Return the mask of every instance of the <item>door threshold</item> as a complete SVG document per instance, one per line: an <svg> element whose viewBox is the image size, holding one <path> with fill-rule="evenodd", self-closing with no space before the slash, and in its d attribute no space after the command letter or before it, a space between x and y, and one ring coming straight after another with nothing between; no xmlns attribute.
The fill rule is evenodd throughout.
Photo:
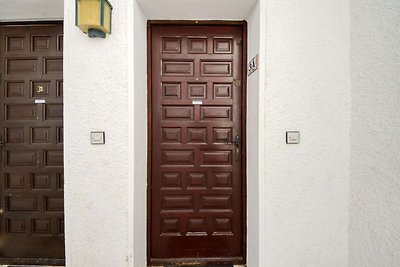
<svg viewBox="0 0 400 267"><path fill-rule="evenodd" d="M206 266L201 266L204 267L246 267L246 265L204 265ZM195 265L167 265L159 266L149 265L146 267L192 267Z"/></svg>

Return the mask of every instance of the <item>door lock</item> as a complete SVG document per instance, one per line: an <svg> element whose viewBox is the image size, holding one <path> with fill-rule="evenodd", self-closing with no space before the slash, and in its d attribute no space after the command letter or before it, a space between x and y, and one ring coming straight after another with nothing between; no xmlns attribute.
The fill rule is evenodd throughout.
<svg viewBox="0 0 400 267"><path fill-rule="evenodd" d="M240 138L239 135L236 135L235 140L233 143L236 147L240 148L241 144L240 142Z"/></svg>
<svg viewBox="0 0 400 267"><path fill-rule="evenodd" d="M2 161L3 147L4 143L3 142L2 136L0 136L0 163Z"/></svg>
<svg viewBox="0 0 400 267"><path fill-rule="evenodd" d="M235 147L235 159L237 162L240 158L240 154L241 142L239 135L236 135L234 140L233 142L229 142L226 144L233 144Z"/></svg>

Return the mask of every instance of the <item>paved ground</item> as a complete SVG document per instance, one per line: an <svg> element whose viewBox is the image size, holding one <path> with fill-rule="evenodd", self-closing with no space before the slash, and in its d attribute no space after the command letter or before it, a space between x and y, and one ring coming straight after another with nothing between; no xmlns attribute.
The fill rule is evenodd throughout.
<svg viewBox="0 0 400 267"><path fill-rule="evenodd" d="M66 267L64 266L52 266L36 265L0 265L0 267Z"/></svg>

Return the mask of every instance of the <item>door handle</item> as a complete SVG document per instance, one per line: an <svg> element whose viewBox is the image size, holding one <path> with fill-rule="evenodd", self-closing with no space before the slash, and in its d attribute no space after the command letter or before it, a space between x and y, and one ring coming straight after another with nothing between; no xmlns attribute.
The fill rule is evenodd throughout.
<svg viewBox="0 0 400 267"><path fill-rule="evenodd" d="M229 142L225 144L231 144L235 146L235 159L237 162L240 158L240 153L241 141L239 135L236 135L234 140L233 142Z"/></svg>
<svg viewBox="0 0 400 267"><path fill-rule="evenodd" d="M241 144L239 135L236 135L235 140L232 142L228 142L225 144L231 145L233 144L234 145L239 148L240 148Z"/></svg>
<svg viewBox="0 0 400 267"><path fill-rule="evenodd" d="M241 144L240 138L239 135L236 135L235 140L233 143L237 148L240 148Z"/></svg>
<svg viewBox="0 0 400 267"><path fill-rule="evenodd" d="M0 136L0 162L2 161L3 153L3 148L4 142L3 144L2 136ZM1 164L2 167L2 163L0 163Z"/></svg>

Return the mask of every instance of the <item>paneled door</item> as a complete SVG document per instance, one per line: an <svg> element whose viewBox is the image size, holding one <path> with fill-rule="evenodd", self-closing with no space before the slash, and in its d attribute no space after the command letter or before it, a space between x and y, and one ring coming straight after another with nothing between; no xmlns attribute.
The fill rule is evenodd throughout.
<svg viewBox="0 0 400 267"><path fill-rule="evenodd" d="M149 148L150 158L149 194L148 255L149 264L198 265L224 263L245 263L245 173L243 164L245 159L243 116L245 111L243 71L243 24L233 25L154 25L150 23L151 79L150 91L151 105L150 123L151 131Z"/></svg>
<svg viewBox="0 0 400 267"><path fill-rule="evenodd" d="M0 26L0 137L1 160L0 171L0 263L10 262L23 263L38 263L50 258L49 263L57 264L57 259L64 259L64 208L63 187L64 183L63 168L63 25L20 25Z"/></svg>

